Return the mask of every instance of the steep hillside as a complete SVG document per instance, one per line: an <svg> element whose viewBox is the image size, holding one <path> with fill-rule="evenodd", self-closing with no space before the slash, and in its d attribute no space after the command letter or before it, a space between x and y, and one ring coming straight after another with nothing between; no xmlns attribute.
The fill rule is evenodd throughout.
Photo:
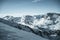
<svg viewBox="0 0 60 40"><path fill-rule="evenodd" d="M32 33L31 33L24 31L18 29L5 24L0 22L0 40L48 40L44 38L43 38Z"/></svg>

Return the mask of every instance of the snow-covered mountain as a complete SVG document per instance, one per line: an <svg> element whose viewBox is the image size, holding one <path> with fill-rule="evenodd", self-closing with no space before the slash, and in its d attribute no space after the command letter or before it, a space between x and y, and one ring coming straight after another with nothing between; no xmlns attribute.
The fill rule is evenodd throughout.
<svg viewBox="0 0 60 40"><path fill-rule="evenodd" d="M21 17L16 17L10 16L6 16L2 18L9 21L17 22L21 22Z"/></svg>
<svg viewBox="0 0 60 40"><path fill-rule="evenodd" d="M20 17L7 16L3 17L3 19L15 22L19 24L28 25L29 26L33 26L30 28L38 28L36 26L43 28L47 28L51 30L60 30L59 27L60 25L60 20L59 22L60 18L60 14L56 13L47 13L47 15L38 15L30 16L32 15L27 15ZM58 27L55 26L59 25ZM51 28L51 26L52 26L52 27Z"/></svg>
<svg viewBox="0 0 60 40"><path fill-rule="evenodd" d="M60 14L57 13L48 13L46 15L34 15L34 16L31 16L31 15L26 15L21 17L13 17L13 16L10 17L10 16L3 17L2 19L4 19L5 21L9 21L10 23L9 25L11 24L11 25L13 25L14 27L17 27L21 29L22 28L22 30L25 30L25 31L32 32L35 34L39 35L39 36L45 37L45 38L48 38L52 40L53 39L53 40L55 40L55 37L60 36L59 32L60 33ZM12 21L12 20L14 20ZM16 25L16 24L18 24ZM18 21L17 21L18 20ZM8 24L8 23L7 23ZM16 24L15 23L16 23ZM22 25L21 25L22 24ZM24 25L24 26L23 25ZM52 39L51 38L52 38Z"/></svg>

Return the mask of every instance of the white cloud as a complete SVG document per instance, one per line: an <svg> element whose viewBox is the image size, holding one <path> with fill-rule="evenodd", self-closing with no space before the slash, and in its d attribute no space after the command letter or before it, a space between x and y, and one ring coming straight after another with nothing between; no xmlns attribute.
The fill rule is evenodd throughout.
<svg viewBox="0 0 60 40"><path fill-rule="evenodd" d="M42 0L40 0L34 0L31 2L38 2Z"/></svg>

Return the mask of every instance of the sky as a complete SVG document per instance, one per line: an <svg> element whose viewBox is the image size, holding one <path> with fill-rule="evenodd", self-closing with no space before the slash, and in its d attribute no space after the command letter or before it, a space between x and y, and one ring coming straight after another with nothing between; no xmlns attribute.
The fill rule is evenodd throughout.
<svg viewBox="0 0 60 40"><path fill-rule="evenodd" d="M36 15L45 14L50 12L53 13L51 12L56 13L60 13L60 1L58 0L0 0L0 17L7 15L17 16L28 15Z"/></svg>

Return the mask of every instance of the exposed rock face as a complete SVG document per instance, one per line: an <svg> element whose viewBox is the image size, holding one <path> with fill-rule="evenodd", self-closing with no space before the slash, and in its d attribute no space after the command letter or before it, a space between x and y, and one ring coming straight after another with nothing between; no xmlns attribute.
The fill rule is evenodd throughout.
<svg viewBox="0 0 60 40"><path fill-rule="evenodd" d="M16 23L21 22L21 17L16 17L10 16L6 16L2 18L9 21L18 22Z"/></svg>
<svg viewBox="0 0 60 40"><path fill-rule="evenodd" d="M24 23L25 21L25 24L33 25L32 24L34 20L34 17L32 16L26 15L25 18Z"/></svg>

